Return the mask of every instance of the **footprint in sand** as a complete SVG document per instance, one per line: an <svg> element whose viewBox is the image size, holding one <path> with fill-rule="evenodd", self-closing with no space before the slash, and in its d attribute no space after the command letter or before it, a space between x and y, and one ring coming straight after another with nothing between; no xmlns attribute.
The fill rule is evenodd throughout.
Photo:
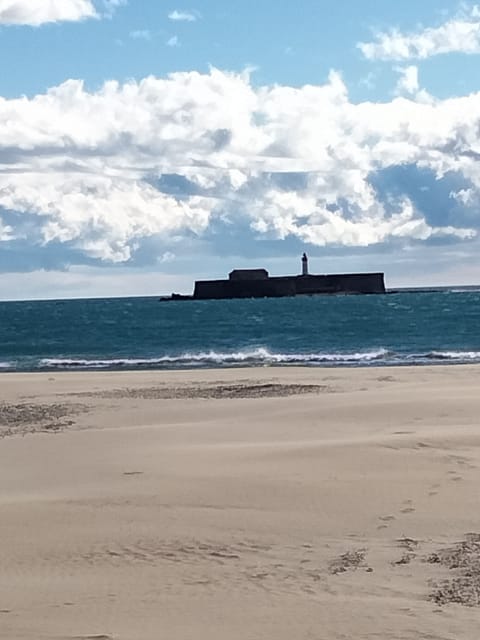
<svg viewBox="0 0 480 640"><path fill-rule="evenodd" d="M415 448L420 449L431 448L431 445L427 443L423 442L417 442L415 446Z"/></svg>
<svg viewBox="0 0 480 640"><path fill-rule="evenodd" d="M456 461L457 465L464 467L471 468L474 466L472 465L470 465L466 459L457 459Z"/></svg>
<svg viewBox="0 0 480 640"><path fill-rule="evenodd" d="M430 496L430 497L438 495L439 491L437 490L439 490L441 486L439 483L434 483L436 484L433 484L428 487L428 496Z"/></svg>
<svg viewBox="0 0 480 640"><path fill-rule="evenodd" d="M454 455L450 455L446 457L446 460L466 469L473 469L477 468L475 464L472 463L472 459L464 456Z"/></svg>
<svg viewBox="0 0 480 640"><path fill-rule="evenodd" d="M451 477L449 477L450 480L455 482L462 481L463 479L463 477L459 475L457 471L453 470L449 470L448 472L447 470L447 475Z"/></svg>
<svg viewBox="0 0 480 640"><path fill-rule="evenodd" d="M415 508L411 507L406 507L402 509L399 511L403 514L407 514L415 512Z"/></svg>
<svg viewBox="0 0 480 640"><path fill-rule="evenodd" d="M384 523L377 526L377 530L387 529L389 525L389 523L395 520L395 516L391 515L387 515L385 516L381 516L377 519Z"/></svg>

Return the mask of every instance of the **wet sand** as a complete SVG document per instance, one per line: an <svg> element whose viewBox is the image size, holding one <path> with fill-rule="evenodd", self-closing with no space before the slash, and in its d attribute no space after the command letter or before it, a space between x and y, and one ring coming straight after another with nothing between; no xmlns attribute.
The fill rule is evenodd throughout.
<svg viewBox="0 0 480 640"><path fill-rule="evenodd" d="M222 640L269 639L290 640L390 639L477 640L480 621L480 366L341 369L269 368L178 372L3 374L0 379L0 637L13 640L89 638L123 640Z"/></svg>

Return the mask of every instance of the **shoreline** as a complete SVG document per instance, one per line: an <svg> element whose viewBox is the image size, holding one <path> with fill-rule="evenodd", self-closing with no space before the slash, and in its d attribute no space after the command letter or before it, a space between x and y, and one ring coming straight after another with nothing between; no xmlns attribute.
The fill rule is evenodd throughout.
<svg viewBox="0 0 480 640"><path fill-rule="evenodd" d="M194 374L210 376L215 373L219 374L224 373L230 376L237 372L252 372L255 376L259 372L280 372L288 378L288 372L296 373L301 372L329 372L334 371L347 373L354 371L366 372L385 369L412 372L420 370L429 371L437 371L442 369L459 368L476 370L480 362L434 362L426 364L398 364L386 365L377 363L352 365L339 365L321 364L317 365L301 364L287 364L281 363L273 364L232 365L205 367L196 367L128 369L103 369L99 368L85 369L38 369L27 371L0 371L0 375L5 372L10 376L53 376L73 375L126 376L184 376L188 377Z"/></svg>
<svg viewBox="0 0 480 640"><path fill-rule="evenodd" d="M158 366L151 365L123 366L101 366L79 364L78 366L73 365L44 366L30 369L16 368L6 364L0 364L0 378L5 374L31 374L60 375L64 373L103 373L107 374L118 373L132 374L139 373L165 373L184 372L188 374L196 372L217 371L270 369L275 370L303 369L314 370L341 370L396 369L407 369L470 366L474 367L480 365L480 352L460 352L451 351L434 355L417 355L418 360L407 359L403 361L395 359L391 360L383 360L379 357L368 358L368 354L353 354L357 356L365 356L364 360L351 361L348 354L336 354L347 359L329 360L326 355L324 360L286 361L273 362L235 363L228 362L223 365L213 364ZM125 362L141 360L141 358L123 359L117 359ZM461 357L467 354L476 354L472 357ZM179 356L177 360L181 360L184 356ZM107 359L100 362L108 362Z"/></svg>
<svg viewBox="0 0 480 640"><path fill-rule="evenodd" d="M246 638L317 639L382 637L415 640L422 636L450 640L477 637L480 609L475 598L480 582L480 529L478 489L480 480L479 369L476 365L437 365L428 367L371 367L337 368L285 367L227 368L186 371L49 372L15 373L1 377L0 430L0 563L0 629L8 640L41 640L101 637L111 640L158 640L159 633L175 640L242 640Z"/></svg>

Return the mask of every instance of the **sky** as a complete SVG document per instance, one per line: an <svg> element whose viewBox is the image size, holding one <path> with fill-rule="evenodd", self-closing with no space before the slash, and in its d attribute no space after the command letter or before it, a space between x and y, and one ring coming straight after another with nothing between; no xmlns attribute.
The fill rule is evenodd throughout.
<svg viewBox="0 0 480 640"><path fill-rule="evenodd" d="M359 0L278 2L262 0L227 3L219 0L177 1L153 0L0 0L0 300L191 293L194 279L225 277L232 268L266 267L272 275L300 273L300 254L308 252L311 273L384 271L388 287L480 284L480 4L435 0Z"/></svg>

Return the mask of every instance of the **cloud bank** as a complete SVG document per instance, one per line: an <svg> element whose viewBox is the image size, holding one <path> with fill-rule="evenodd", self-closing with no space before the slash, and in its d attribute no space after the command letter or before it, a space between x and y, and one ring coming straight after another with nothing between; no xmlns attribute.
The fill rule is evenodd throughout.
<svg viewBox="0 0 480 640"><path fill-rule="evenodd" d="M480 10L479 6L474 6L467 14L454 18L435 28L427 28L406 34L402 33L398 30L378 33L374 41L357 45L365 57L370 60L382 60L403 61L411 59L424 59L441 54L454 53L476 54L480 53Z"/></svg>
<svg viewBox="0 0 480 640"><path fill-rule="evenodd" d="M248 73L231 73L212 69L207 75L196 72L174 73L164 78L148 77L138 82L107 82L96 92L87 91L81 80L70 80L32 98L0 99L0 225L1 243L20 242L27 246L62 245L97 261L127 262L148 239L159 238L169 247L183 239L204 237L219 228L248 228L253 237L272 241L289 239L318 246L362 247L392 243L463 241L474 238L480 225L473 208L456 217L430 210L399 188L379 187L379 177L399 167L432 175L432 184L453 175L447 198L454 206L474 207L480 192L480 93L443 101L424 96L409 99L398 97L387 103L352 103L340 74L332 72L324 85L254 87ZM405 89L416 89L416 76L413 71L405 73Z"/></svg>
<svg viewBox="0 0 480 640"><path fill-rule="evenodd" d="M39 26L43 24L68 21L73 22L91 18L101 17L102 11L98 12L92 0L0 0L0 24L9 25L18 25ZM124 0L104 0L100 7L105 11L105 15L110 15L119 5L124 4Z"/></svg>

